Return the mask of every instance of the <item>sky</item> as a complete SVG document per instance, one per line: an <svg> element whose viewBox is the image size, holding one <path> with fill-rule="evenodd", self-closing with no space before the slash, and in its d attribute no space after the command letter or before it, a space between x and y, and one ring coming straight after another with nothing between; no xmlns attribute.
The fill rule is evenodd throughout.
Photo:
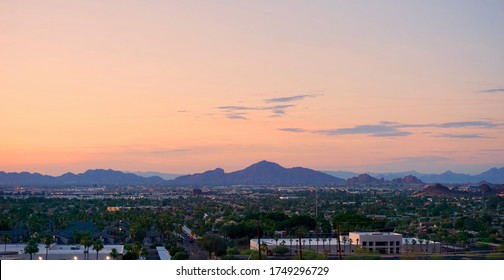
<svg viewBox="0 0 504 280"><path fill-rule="evenodd" d="M0 6L0 170L11 172L27 171L55 175L98 168L135 171L155 171L184 174L222 167L227 171L238 170L260 160L273 161L287 167L301 166L321 170L348 170L358 172L418 171L439 173L449 170L474 174L504 163L504 1L389 1L278 0L274 1L166 1L156 0L134 1L61 0L33 1L2 0Z"/></svg>

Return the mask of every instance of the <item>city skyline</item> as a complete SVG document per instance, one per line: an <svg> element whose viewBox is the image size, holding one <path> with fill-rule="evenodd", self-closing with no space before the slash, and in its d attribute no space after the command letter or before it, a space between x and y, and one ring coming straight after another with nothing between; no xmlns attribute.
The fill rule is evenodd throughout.
<svg viewBox="0 0 504 280"><path fill-rule="evenodd" d="M3 1L0 5L0 25L3 31L0 40L0 99L0 170L8 172L28 171L54 175L98 168L133 171L154 171L182 174L196 173L219 167L232 172L264 159L289 167L301 166L319 170L366 172L388 172L411 171L439 173L449 170L459 173L477 174L492 167L502 167L504 155L504 32L504 3L500 1L424 1L417 3L398 1L351 1L277 1L273 3L225 1L200 2L184 1L111 2L91 1Z"/></svg>

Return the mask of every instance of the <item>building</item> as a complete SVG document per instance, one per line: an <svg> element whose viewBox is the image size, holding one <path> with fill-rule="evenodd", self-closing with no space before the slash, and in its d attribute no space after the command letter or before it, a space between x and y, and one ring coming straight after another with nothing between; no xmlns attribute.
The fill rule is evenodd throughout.
<svg viewBox="0 0 504 280"><path fill-rule="evenodd" d="M340 241L338 244L338 238L319 238L314 237L310 238L301 238L301 249L315 252L321 254L325 254L331 256L335 256L339 255L339 248L341 248L341 254L344 256L351 254L355 251L356 246L355 242L351 243L347 241L345 242ZM290 238L280 238L277 240L270 238L262 238L260 241L263 246L266 245L266 254L272 256L274 247L282 245L288 248L290 250L284 255L290 256L297 255L300 248L299 239L294 237ZM258 250L259 246L258 243L258 239L250 239L250 250Z"/></svg>
<svg viewBox="0 0 504 280"><path fill-rule="evenodd" d="M381 254L392 255L406 254L411 252L420 253L441 253L442 247L440 242L437 242L415 238L403 238L401 234L389 232L350 232L348 236L340 236L339 244L337 238L301 238L301 246L302 250L309 250L318 253L324 253L330 256L338 256L341 247L341 255L346 256L355 253L356 248L361 248L369 250L371 252L376 252ZM286 255L297 255L299 251L300 247L298 238L293 237L291 238L280 238L276 240L269 238L261 239L261 244L266 247L266 255L273 255L273 248L280 245L286 246L289 250ZM259 250L258 239L250 239L250 249L255 250Z"/></svg>
<svg viewBox="0 0 504 280"><path fill-rule="evenodd" d="M357 246L367 249L371 252L378 252L381 254L401 254L402 235L397 233L387 232L349 232L349 240L355 241Z"/></svg>

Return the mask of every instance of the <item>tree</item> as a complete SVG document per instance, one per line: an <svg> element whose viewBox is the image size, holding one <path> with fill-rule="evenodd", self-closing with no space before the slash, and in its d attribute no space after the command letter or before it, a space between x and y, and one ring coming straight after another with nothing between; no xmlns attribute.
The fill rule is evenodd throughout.
<svg viewBox="0 0 504 280"><path fill-rule="evenodd" d="M110 253L110 257L114 260L116 260L118 256L118 252L116 248L113 248Z"/></svg>
<svg viewBox="0 0 504 280"><path fill-rule="evenodd" d="M303 259L303 255L302 246L303 245L301 241L302 237L308 232L308 229L306 227L302 226L298 228L297 228L295 232L296 237L298 238L299 246L299 251L300 259ZM304 239L303 241L305 241Z"/></svg>
<svg viewBox="0 0 504 280"><path fill-rule="evenodd" d="M179 251L181 252L177 252L172 258L174 260L184 260L189 259L189 253L188 255L187 251Z"/></svg>
<svg viewBox="0 0 504 280"><path fill-rule="evenodd" d="M45 258L47 261L48 257L48 250L53 241L53 236L48 234L43 237L43 242L45 246L46 252L46 258Z"/></svg>
<svg viewBox="0 0 504 280"><path fill-rule="evenodd" d="M226 252L227 246L225 242L220 236L211 234L207 234L197 240L198 246L209 252L209 259L213 258L212 257L212 254L215 254L215 256L221 256L226 254Z"/></svg>
<svg viewBox="0 0 504 280"><path fill-rule="evenodd" d="M92 246L93 246L93 250L97 251L96 252L96 260L98 260L99 255L99 251L103 249L104 247L103 242L99 239L95 241Z"/></svg>
<svg viewBox="0 0 504 280"><path fill-rule="evenodd" d="M260 249L264 256L267 256L268 246L265 242L262 242L260 246ZM266 260L266 257L265 258Z"/></svg>
<svg viewBox="0 0 504 280"><path fill-rule="evenodd" d="M8 242L10 242L10 240L11 240L9 236L5 235L2 236L2 241L4 244L4 252L6 252L6 247Z"/></svg>
<svg viewBox="0 0 504 280"><path fill-rule="evenodd" d="M93 246L93 240L92 242L91 235L88 233L81 237L80 244L84 246L84 259L89 259L89 246L90 248L92 244Z"/></svg>
<svg viewBox="0 0 504 280"><path fill-rule="evenodd" d="M278 241L279 239L278 235L274 234L274 238L276 245L278 245Z"/></svg>
<svg viewBox="0 0 504 280"><path fill-rule="evenodd" d="M149 253L147 249L144 247L143 247L140 252L140 256L145 260L147 257ZM179 253L181 253L180 251Z"/></svg>
<svg viewBox="0 0 504 280"><path fill-rule="evenodd" d="M275 246L272 250L272 252L276 255L278 255L283 256L289 252L289 248L287 246L283 245L278 245L280 246Z"/></svg>
<svg viewBox="0 0 504 280"><path fill-rule="evenodd" d="M346 247L347 240L346 236L343 236L342 241L344 250Z"/></svg>
<svg viewBox="0 0 504 280"><path fill-rule="evenodd" d="M24 253L26 254L30 254L30 260L34 259L33 258L33 254L34 254L38 253L39 249L37 242L35 239L31 238L27 243L24 249Z"/></svg>

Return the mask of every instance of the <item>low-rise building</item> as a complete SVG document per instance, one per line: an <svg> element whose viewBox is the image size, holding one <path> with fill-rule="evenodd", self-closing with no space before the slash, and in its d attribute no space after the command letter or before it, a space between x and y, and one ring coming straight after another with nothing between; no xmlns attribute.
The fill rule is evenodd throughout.
<svg viewBox="0 0 504 280"><path fill-rule="evenodd" d="M378 252L381 254L400 254L401 250L402 235L397 233L389 232L349 232L349 239L357 242L357 246L367 249L371 252Z"/></svg>

